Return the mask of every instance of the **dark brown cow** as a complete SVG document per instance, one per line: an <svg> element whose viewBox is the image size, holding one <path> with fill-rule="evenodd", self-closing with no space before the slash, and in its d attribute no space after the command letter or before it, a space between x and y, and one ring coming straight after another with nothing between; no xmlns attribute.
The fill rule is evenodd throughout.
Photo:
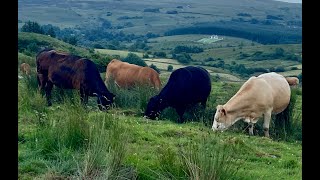
<svg viewBox="0 0 320 180"><path fill-rule="evenodd" d="M31 72L31 68L29 64L27 63L22 63L20 66L20 70L22 73L23 74L28 75L29 76Z"/></svg>
<svg viewBox="0 0 320 180"><path fill-rule="evenodd" d="M79 56L71 55L64 53L60 53L54 50L46 49L37 54L36 58L37 72L38 83L41 90L45 90L47 99L47 102L50 107L51 103L51 91L54 85L61 88L70 89L75 89L80 90L81 100L85 105L88 101L88 96L97 96L97 102L100 110L107 109L113 102L113 98L116 96L110 92L109 92L102 79L95 64L90 60Z"/></svg>
<svg viewBox="0 0 320 180"><path fill-rule="evenodd" d="M129 88L135 85L149 85L159 90L161 86L161 82L159 76L159 74L153 69L149 67L144 67L133 64L131 64L115 59L114 59L107 65L106 72L106 81L105 79L106 85L110 79L114 79L115 84L116 84L120 87L125 88Z"/></svg>

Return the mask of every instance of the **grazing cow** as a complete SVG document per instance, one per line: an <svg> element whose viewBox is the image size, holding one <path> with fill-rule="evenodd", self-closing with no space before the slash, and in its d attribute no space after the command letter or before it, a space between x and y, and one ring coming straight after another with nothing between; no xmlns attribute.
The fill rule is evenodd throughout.
<svg viewBox="0 0 320 180"><path fill-rule="evenodd" d="M30 76L31 70L31 68L29 64L27 63L22 63L20 66L20 70L22 73L23 74Z"/></svg>
<svg viewBox="0 0 320 180"><path fill-rule="evenodd" d="M286 109L290 101L291 90L285 78L281 75L274 72L262 74L257 77L252 77L247 80L238 91L226 104L217 106L212 127L213 130L225 130L239 120L242 119L250 125L249 132L250 135L253 135L253 125L257 122L259 118L263 116L264 120L263 126L264 130L264 135L269 138L269 126L272 114L278 114Z"/></svg>
<svg viewBox="0 0 320 180"><path fill-rule="evenodd" d="M133 64L131 64L115 59L114 59L107 65L106 72L106 76L105 83L107 84L110 79L114 79L114 82L120 87L125 88L129 88L135 85L149 85L159 90L161 86L161 82L159 76L159 74L153 69L149 67L144 67Z"/></svg>
<svg viewBox="0 0 320 180"><path fill-rule="evenodd" d="M109 92L102 79L95 64L91 60L77 56L58 52L54 50L46 49L40 52L39 52L36 58L38 83L41 90L45 90L47 99L48 106L51 106L51 91L54 85L61 88L70 89L76 89L80 91L81 100L85 105L88 101L88 96L97 96L97 100L98 106L100 110L104 110L108 108L113 102L115 95Z"/></svg>
<svg viewBox="0 0 320 180"><path fill-rule="evenodd" d="M211 82L210 75L206 69L199 67L189 66L187 67L178 69L172 72L168 81L166 85L159 94L151 98L148 103L145 113L145 117L152 119L154 119L159 116L160 112L164 109L168 107L173 107L179 115L178 123L183 123L183 115L188 105L193 105L199 102L205 109L206 105L207 99L211 91Z"/></svg>
<svg viewBox="0 0 320 180"><path fill-rule="evenodd" d="M291 86L296 87L299 83L299 79L296 77L285 77L290 87Z"/></svg>

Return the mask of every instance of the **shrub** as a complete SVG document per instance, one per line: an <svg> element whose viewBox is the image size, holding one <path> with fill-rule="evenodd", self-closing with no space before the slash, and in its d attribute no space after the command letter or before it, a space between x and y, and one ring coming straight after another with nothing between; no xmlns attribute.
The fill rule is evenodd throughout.
<svg viewBox="0 0 320 180"><path fill-rule="evenodd" d="M128 53L127 57L122 60L131 64L134 64L145 67L146 65L147 67L147 65L143 59L142 59L137 55L133 53Z"/></svg>
<svg viewBox="0 0 320 180"><path fill-rule="evenodd" d="M277 67L276 67L274 71L277 72L284 72L285 70L285 68L281 66Z"/></svg>
<svg viewBox="0 0 320 180"><path fill-rule="evenodd" d="M156 72L160 74L160 70L156 65L152 64L151 63L150 68L151 68L155 70Z"/></svg>
<svg viewBox="0 0 320 180"><path fill-rule="evenodd" d="M168 65L167 70L170 72L174 71L173 70L173 66L172 65Z"/></svg>

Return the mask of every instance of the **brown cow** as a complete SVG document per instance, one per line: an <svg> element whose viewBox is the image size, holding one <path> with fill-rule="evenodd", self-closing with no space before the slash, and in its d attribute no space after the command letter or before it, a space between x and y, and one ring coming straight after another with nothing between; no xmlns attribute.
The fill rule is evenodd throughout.
<svg viewBox="0 0 320 180"><path fill-rule="evenodd" d="M290 98L291 92L290 87L285 78L281 75L274 72L262 74L257 77L252 77L244 83L237 93L224 105L218 105L214 117L214 121L212 127L213 130L224 130L228 128L236 122L241 119L250 124L249 133L253 136L253 127L260 117L264 116L264 124L263 122L264 133L266 137L269 137L269 127L271 116L271 114L277 114L285 110L290 102Z"/></svg>
<svg viewBox="0 0 320 180"><path fill-rule="evenodd" d="M108 90L104 83L96 66L95 63L88 59L77 56L58 52L54 50L46 49L38 54L36 58L37 70L37 76L39 85L41 90L45 90L48 105L51 106L51 91L54 85L61 88L70 89L76 89L80 91L81 100L85 105L88 101L88 96L97 96L97 103L100 110L104 110L108 108L113 102L115 95L108 91Z"/></svg>
<svg viewBox="0 0 320 180"><path fill-rule="evenodd" d="M285 77L289 85L295 87L299 84L299 79L296 77Z"/></svg>
<svg viewBox="0 0 320 180"><path fill-rule="evenodd" d="M31 70L31 68L29 64L27 63L22 63L20 66L20 70L22 73L23 74L30 76Z"/></svg>
<svg viewBox="0 0 320 180"><path fill-rule="evenodd" d="M159 90L161 86L161 82L159 76L159 74L153 69L149 67L144 67L133 64L131 64L115 59L114 59L107 65L106 72L106 77L105 81L106 85L110 80L110 79L114 79L115 84L122 88L129 88L135 85L149 85Z"/></svg>

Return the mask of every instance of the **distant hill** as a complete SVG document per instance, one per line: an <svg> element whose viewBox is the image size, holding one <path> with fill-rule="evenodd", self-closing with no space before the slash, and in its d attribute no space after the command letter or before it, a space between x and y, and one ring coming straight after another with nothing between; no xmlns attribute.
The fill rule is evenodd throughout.
<svg viewBox="0 0 320 180"><path fill-rule="evenodd" d="M169 0L149 0L145 1L117 0L103 1L99 0L81 1L71 1L57 0L53 1L43 0L18 0L18 12L19 26L29 20L38 22L41 24L50 24L64 28L69 27L83 29L87 29L100 28L112 32L120 32L144 35L149 32L156 34L191 34L203 33L204 28L216 28L208 31L211 33L216 33L217 29L216 25L219 24L218 28L224 28L223 32L217 32L223 35L231 35L239 37L239 33L243 36L259 41L259 37L248 35L249 32L261 31L261 34L269 33L268 36L279 34L285 38L289 38L292 44L292 39L299 41L301 40L302 19L302 4L296 3L291 3L269 0L257 0L253 1L241 0L203 0L191 1ZM226 29L237 30L237 27L241 28L241 32L234 32L226 31ZM190 28L197 28L191 32L181 32L182 29L190 31ZM288 32L289 37L283 32ZM196 29L201 26L203 29Z"/></svg>

